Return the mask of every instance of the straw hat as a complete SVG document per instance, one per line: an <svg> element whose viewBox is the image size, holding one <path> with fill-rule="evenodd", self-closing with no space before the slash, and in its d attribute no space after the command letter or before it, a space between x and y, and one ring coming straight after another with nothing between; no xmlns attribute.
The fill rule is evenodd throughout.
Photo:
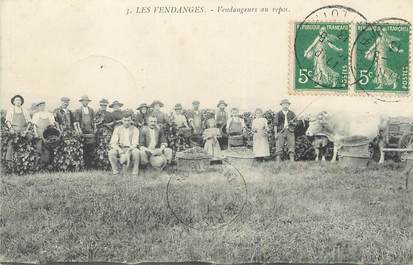
<svg viewBox="0 0 413 265"><path fill-rule="evenodd" d="M61 100L61 102L70 102L70 99L67 97L63 97L59 100Z"/></svg>
<svg viewBox="0 0 413 265"><path fill-rule="evenodd" d="M182 110L182 108L183 108L181 104L179 104L179 103L175 105L174 109L177 110Z"/></svg>

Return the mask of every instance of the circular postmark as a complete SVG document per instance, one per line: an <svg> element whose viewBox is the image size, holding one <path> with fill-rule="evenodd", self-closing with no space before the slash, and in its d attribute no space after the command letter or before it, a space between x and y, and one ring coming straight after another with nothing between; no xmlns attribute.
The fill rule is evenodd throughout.
<svg viewBox="0 0 413 265"><path fill-rule="evenodd" d="M247 188L245 180L239 170L224 160L222 165L216 165L206 170L203 169L195 163L186 170L180 170L173 168L168 170L169 179L166 190L167 205L171 212L179 222L192 229L205 230L219 229L228 225L236 221L243 210L247 200Z"/></svg>
<svg viewBox="0 0 413 265"><path fill-rule="evenodd" d="M400 102L403 98L392 99L387 96L390 94L408 94L409 82L409 65L410 55L408 54L410 42L410 22L400 18L383 18L370 23L360 23L356 25L355 33L356 37L352 45L350 55L351 73L355 81L355 92L364 93L369 96L378 101L391 103Z"/></svg>
<svg viewBox="0 0 413 265"><path fill-rule="evenodd" d="M358 21L367 21L366 17L358 11L350 7L339 5L328 5L317 9L313 11L300 22L295 24L294 49L296 65L295 70L296 82L296 89L300 90L313 89L323 89L347 92L350 82L348 76L351 29L351 22Z"/></svg>

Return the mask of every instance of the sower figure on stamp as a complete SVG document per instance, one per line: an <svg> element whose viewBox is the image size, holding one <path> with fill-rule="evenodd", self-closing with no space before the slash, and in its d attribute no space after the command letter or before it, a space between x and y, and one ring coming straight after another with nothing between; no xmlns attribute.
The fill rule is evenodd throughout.
<svg viewBox="0 0 413 265"><path fill-rule="evenodd" d="M83 145L83 155L86 169L91 169L93 165L93 160L95 153L96 142L95 135L95 122L94 124L95 114L93 110L88 105L91 100L85 95L80 98L79 102L81 103L81 107L75 111L75 120L74 127L77 133L82 136L84 140Z"/></svg>
<svg viewBox="0 0 413 265"><path fill-rule="evenodd" d="M62 97L61 100L61 106L58 108L54 110L54 116L57 123L61 132L68 130L72 130L73 128L74 119L74 115L73 113L68 107L70 103L70 99L67 97Z"/></svg>
<svg viewBox="0 0 413 265"><path fill-rule="evenodd" d="M276 161L281 161L281 156L283 152L285 144L287 146L290 161L294 161L295 147L295 134L294 134L296 123L296 116L293 112L289 110L290 103L288 99L283 99L280 104L282 106L282 110L278 112L275 116L274 122L275 126L274 127L276 143Z"/></svg>
<svg viewBox="0 0 413 265"><path fill-rule="evenodd" d="M122 125L119 126L114 129L110 142L111 149L108 153L109 160L111 165L113 174L115 175L119 174L119 166L125 166L128 170L132 165L132 175L137 176L139 173L140 153L138 147L139 149L139 131L136 127L132 125L133 122L131 113L125 113L121 121Z"/></svg>
<svg viewBox="0 0 413 265"><path fill-rule="evenodd" d="M167 147L167 141L162 128L157 125L157 117L151 116L148 121L148 126L141 129L140 136L140 161L142 165L146 165L149 163L154 167L163 169L167 164L172 164L172 157L173 153L171 149Z"/></svg>

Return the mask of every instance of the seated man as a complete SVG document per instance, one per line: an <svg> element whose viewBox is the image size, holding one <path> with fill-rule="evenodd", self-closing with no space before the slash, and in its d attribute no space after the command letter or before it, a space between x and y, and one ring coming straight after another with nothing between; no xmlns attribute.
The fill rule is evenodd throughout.
<svg viewBox="0 0 413 265"><path fill-rule="evenodd" d="M170 164L172 160L172 149L167 148L167 142L164 133L163 129L157 126L157 118L151 115L148 120L148 126L141 129L140 138L140 161L142 165L146 165L150 162L153 167L161 168L165 167L167 163Z"/></svg>
<svg viewBox="0 0 413 265"><path fill-rule="evenodd" d="M132 125L132 116L130 113L126 113L123 117L121 121L122 125L115 128L112 135L110 142L111 150L109 150L108 155L109 159L112 169L114 175L119 174L119 164L124 164L128 167L130 166L131 158L133 165L132 174L137 176L139 172L140 153L138 148L139 146L139 130Z"/></svg>

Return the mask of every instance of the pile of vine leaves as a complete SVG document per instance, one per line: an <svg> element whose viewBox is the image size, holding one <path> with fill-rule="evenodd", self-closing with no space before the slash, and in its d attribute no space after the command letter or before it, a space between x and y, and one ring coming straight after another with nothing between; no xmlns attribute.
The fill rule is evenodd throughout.
<svg viewBox="0 0 413 265"><path fill-rule="evenodd" d="M68 130L62 133L61 140L57 146L47 147L50 155L49 164L41 159L41 154L37 148L38 141L42 141L33 137L33 128L31 127L27 133L15 132L10 132L2 119L1 134L1 169L3 174L15 174L19 175L32 174L37 172L70 171L79 171L83 169L83 146L79 136ZM13 153L10 161L6 159L7 149L12 145Z"/></svg>

